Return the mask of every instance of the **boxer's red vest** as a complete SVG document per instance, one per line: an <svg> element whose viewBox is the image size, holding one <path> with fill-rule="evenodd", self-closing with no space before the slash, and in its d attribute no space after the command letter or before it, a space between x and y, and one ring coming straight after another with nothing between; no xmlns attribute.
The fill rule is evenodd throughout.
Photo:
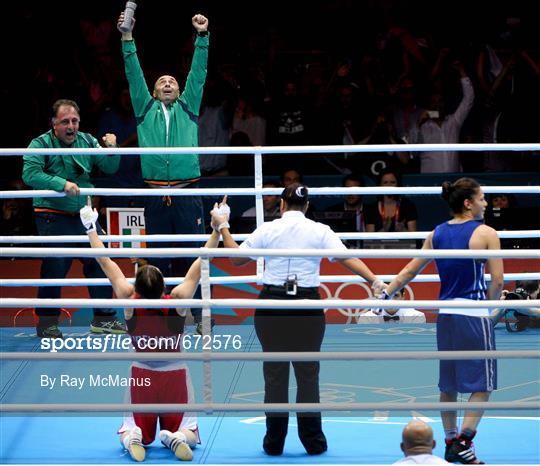
<svg viewBox="0 0 540 466"><path fill-rule="evenodd" d="M169 316L170 309L166 308L161 309L133 308L134 313L128 324L128 331L131 337L133 346L137 352L174 352L181 351L181 343L182 334L176 332L169 327L168 321L176 316ZM171 299L171 295L164 295L161 299ZM133 299L140 299L140 295L134 294Z"/></svg>

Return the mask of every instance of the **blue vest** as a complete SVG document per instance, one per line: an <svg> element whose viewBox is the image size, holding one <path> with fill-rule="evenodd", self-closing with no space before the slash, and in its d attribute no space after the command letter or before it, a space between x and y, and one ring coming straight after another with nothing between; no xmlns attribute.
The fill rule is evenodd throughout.
<svg viewBox="0 0 540 466"><path fill-rule="evenodd" d="M441 285L439 299L446 300L461 298L475 300L485 300L487 288L484 277L485 261L473 259L436 259L436 264L440 278ZM469 242L473 233L482 223L474 220L458 224L443 223L435 228L432 243L434 249L469 249Z"/></svg>

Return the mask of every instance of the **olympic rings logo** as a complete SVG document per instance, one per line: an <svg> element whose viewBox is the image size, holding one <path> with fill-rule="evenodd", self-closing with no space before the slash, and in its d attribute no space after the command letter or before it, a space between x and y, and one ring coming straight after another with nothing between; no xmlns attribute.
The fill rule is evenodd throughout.
<svg viewBox="0 0 540 466"><path fill-rule="evenodd" d="M322 299L340 299L345 290L350 287L358 287L362 290L354 293L361 296L365 293L367 297L363 299L376 299L370 287L366 283L360 282L344 282L338 286L334 294L330 290L325 284L320 283L320 288L326 296L322 295ZM357 324L360 317L363 313L368 311L371 308L350 308L352 309L337 308L336 310L347 319L346 323L349 324L353 323ZM406 288L409 298L414 300L414 291L407 284ZM329 310L334 308L324 308L325 313Z"/></svg>
<svg viewBox="0 0 540 466"><path fill-rule="evenodd" d="M321 384L320 393L321 403L335 402L339 402L352 403L357 401L356 392L352 391L339 390L334 388L330 388L323 386L326 384Z"/></svg>

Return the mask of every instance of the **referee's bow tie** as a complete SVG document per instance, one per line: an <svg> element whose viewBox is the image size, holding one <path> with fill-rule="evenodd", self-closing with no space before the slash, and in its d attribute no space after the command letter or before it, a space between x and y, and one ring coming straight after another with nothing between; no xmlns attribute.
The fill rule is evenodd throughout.
<svg viewBox="0 0 540 466"><path fill-rule="evenodd" d="M398 316L392 316L384 315L383 318L384 322L391 321L399 321L400 319L400 317Z"/></svg>

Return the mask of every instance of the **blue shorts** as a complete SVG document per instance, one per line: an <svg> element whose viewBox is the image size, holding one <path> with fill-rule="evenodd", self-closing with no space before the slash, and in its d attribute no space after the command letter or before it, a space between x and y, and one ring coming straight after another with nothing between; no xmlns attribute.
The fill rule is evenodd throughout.
<svg viewBox="0 0 540 466"><path fill-rule="evenodd" d="M439 314L437 322L437 345L439 351L495 350L495 337L492 323L489 318L467 316L452 314ZM497 388L497 361L493 359L483 359L479 360L440 360L440 367L439 388L441 392L452 393L457 392L461 393L490 392Z"/></svg>

